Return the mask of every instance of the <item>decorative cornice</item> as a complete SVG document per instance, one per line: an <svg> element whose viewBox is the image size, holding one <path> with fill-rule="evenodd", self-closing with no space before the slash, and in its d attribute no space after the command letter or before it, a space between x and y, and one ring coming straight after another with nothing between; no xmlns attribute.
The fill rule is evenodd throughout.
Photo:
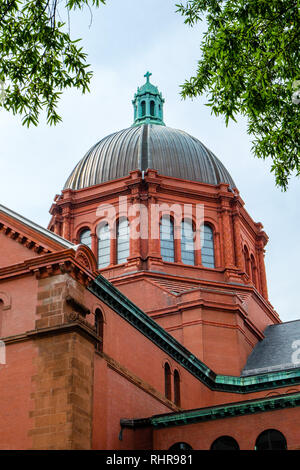
<svg viewBox="0 0 300 470"><path fill-rule="evenodd" d="M86 286L98 274L85 266L76 258L77 254L74 249L69 249L58 252L51 253L30 259L18 264L2 268L0 268L0 279L19 276L22 275L34 274L37 279L48 277L54 275L64 274L67 273L77 280L83 285Z"/></svg>
<svg viewBox="0 0 300 470"><path fill-rule="evenodd" d="M1 205L0 206L0 230L6 235L27 247L29 249L33 250L37 253L46 253L63 249L70 248L74 245L73 244L61 237L29 220L9 209Z"/></svg>
<svg viewBox="0 0 300 470"><path fill-rule="evenodd" d="M50 253L50 250L46 248L45 247L44 245L33 240L32 241L32 237L29 237L22 234L21 231L15 230L11 227L7 225L0 222L0 230L4 235L13 240L24 246L28 249L33 251L38 254Z"/></svg>
<svg viewBox="0 0 300 470"><path fill-rule="evenodd" d="M90 283L87 289L100 299L119 315L170 356L199 380L212 390L224 392L239 393L243 394L298 384L300 384L300 368L296 368L292 370L267 373L244 377L218 375L197 358L159 325L141 310L104 278L100 275Z"/></svg>
<svg viewBox="0 0 300 470"><path fill-rule="evenodd" d="M43 336L51 336L59 334L71 332L75 331L87 337L96 344L98 342L102 340L97 334L94 327L86 321L76 312L70 312L66 317L66 321L62 324L44 328L40 328L33 330L28 331L22 334L6 337L0 338L7 346L14 343L18 342L22 342L34 339L37 339Z"/></svg>
<svg viewBox="0 0 300 470"><path fill-rule="evenodd" d="M154 416L145 419L127 420L121 420L121 427L136 428L148 426L152 426L156 428L163 428L167 427L187 425L219 419L249 415L257 413L280 410L280 409L298 407L300 406L300 393L293 393L279 396L233 403L222 405L185 411L177 413L172 413Z"/></svg>

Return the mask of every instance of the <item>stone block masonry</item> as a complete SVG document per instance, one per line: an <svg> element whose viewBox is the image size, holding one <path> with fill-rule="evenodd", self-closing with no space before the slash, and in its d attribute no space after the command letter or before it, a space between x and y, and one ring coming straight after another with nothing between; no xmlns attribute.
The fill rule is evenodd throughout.
<svg viewBox="0 0 300 470"><path fill-rule="evenodd" d="M70 292L70 287L80 300L83 293L82 286L65 274L39 280L36 328L40 333L34 341L37 348L38 354L36 360L36 373L32 378L32 397L33 408L30 413L34 423L33 428L29 430L33 449L91 449L92 435L92 414L94 359L94 343L79 331L71 330L64 328L72 311L64 299Z"/></svg>

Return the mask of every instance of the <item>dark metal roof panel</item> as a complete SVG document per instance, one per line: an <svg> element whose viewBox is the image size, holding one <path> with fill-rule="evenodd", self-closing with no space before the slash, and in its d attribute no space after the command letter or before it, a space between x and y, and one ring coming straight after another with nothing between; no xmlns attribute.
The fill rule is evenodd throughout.
<svg viewBox="0 0 300 470"><path fill-rule="evenodd" d="M265 338L255 346L247 361L241 375L245 376L277 371L292 369L300 366L300 353L296 351L300 351L300 320L293 321L272 325L266 328L264 332Z"/></svg>
<svg viewBox="0 0 300 470"><path fill-rule="evenodd" d="M149 124L128 128L105 137L92 147L77 165L66 182L64 189L79 189L91 186L126 176L135 169L145 170L149 168L157 170L159 174L216 185L223 182L235 188L235 183L226 169L219 159L197 139L182 131L164 126Z"/></svg>

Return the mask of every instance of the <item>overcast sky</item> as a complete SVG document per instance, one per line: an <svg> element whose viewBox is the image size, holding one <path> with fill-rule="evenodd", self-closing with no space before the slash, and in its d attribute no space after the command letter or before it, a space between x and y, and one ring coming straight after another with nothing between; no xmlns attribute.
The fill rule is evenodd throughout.
<svg viewBox="0 0 300 470"><path fill-rule="evenodd" d="M0 114L1 143L0 152L0 203L46 227L50 219L49 210L55 194L59 193L75 165L92 145L110 133L129 127L133 120L132 99L137 87L144 83L144 74L148 69L152 74L151 81L158 86L166 101L164 109L164 121L168 126L184 130L199 139L219 157L231 174L246 205L247 210L256 222L262 222L270 239L267 246L266 265L270 301L284 322L299 318L298 301L298 268L300 261L298 242L300 181L294 178L287 193L283 193L275 187L274 176L270 172L270 162L255 159L251 153L251 141L246 131L246 123L242 120L226 128L222 118L212 117L204 98L183 101L180 96L180 85L194 73L200 54L199 47L204 24L192 28L184 25L182 17L176 12L175 0L107 0L107 5L93 11L92 26L89 10L71 15L71 33L74 39L82 36L84 47L89 56L88 60L94 73L90 94L83 95L78 91L69 91L65 93L58 108L64 122L53 128L46 126L43 117L38 128L23 128L20 116L14 117L1 109Z"/></svg>

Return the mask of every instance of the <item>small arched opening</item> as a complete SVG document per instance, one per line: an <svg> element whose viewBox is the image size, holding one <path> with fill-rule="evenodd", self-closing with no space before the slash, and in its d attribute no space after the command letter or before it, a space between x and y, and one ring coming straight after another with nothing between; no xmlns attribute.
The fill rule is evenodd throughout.
<svg viewBox="0 0 300 470"><path fill-rule="evenodd" d="M165 388L165 397L169 400L171 400L171 370L169 364L166 362L164 366L164 370Z"/></svg>
<svg viewBox="0 0 300 470"><path fill-rule="evenodd" d="M104 322L103 315L100 309L98 307L95 312L95 325L96 333L99 338L99 341L97 341L95 348L98 352L103 352L103 333L104 327L103 329Z"/></svg>
<svg viewBox="0 0 300 470"><path fill-rule="evenodd" d="M150 102L150 115L154 117L155 115L155 103L152 99Z"/></svg>
<svg viewBox="0 0 300 470"><path fill-rule="evenodd" d="M249 277L250 275L250 263L249 252L247 247L245 244L243 252L244 254L244 259L245 271Z"/></svg>
<svg viewBox="0 0 300 470"><path fill-rule="evenodd" d="M183 220L181 224L181 261L185 264L191 265L195 265L195 261L194 240L195 236L194 232L193 223L189 220Z"/></svg>
<svg viewBox="0 0 300 470"><path fill-rule="evenodd" d="M230 436L221 436L214 441L211 446L211 450L239 450L239 446L236 440Z"/></svg>
<svg viewBox="0 0 300 470"><path fill-rule="evenodd" d="M127 258L129 257L130 251L130 245L129 226L128 219L123 217L118 220L117 227L117 264L121 264L127 262Z"/></svg>
<svg viewBox="0 0 300 470"><path fill-rule="evenodd" d="M189 450L193 450L193 449L188 443L182 442L178 442L174 444L167 450L176 451L180 450L182 451Z"/></svg>
<svg viewBox="0 0 300 470"><path fill-rule="evenodd" d="M251 268L251 275L254 286L257 287L257 270L255 260L253 255L252 254L250 258Z"/></svg>
<svg viewBox="0 0 300 470"><path fill-rule="evenodd" d="M161 218L160 227L160 242L161 254L163 261L174 262L175 257L174 252L174 225L173 221L169 215L165 215Z"/></svg>
<svg viewBox="0 0 300 470"><path fill-rule="evenodd" d="M110 264L110 251L111 247L110 228L108 223L103 223L98 230L98 269L102 269L106 267Z"/></svg>
<svg viewBox="0 0 300 470"><path fill-rule="evenodd" d="M176 369L174 372L174 403L179 407L181 402L180 391L180 378L179 373Z"/></svg>
<svg viewBox="0 0 300 470"><path fill-rule="evenodd" d="M201 237L201 262L204 267L213 268L215 268L214 242L214 239L213 230L211 226L207 224L203 224L201 228L200 235L201 233L200 239Z"/></svg>
<svg viewBox="0 0 300 470"><path fill-rule="evenodd" d="M284 436L280 431L273 429L270 429L263 431L258 437L256 441L255 448L255 450L287 450L287 444L286 440Z"/></svg>
<svg viewBox="0 0 300 470"><path fill-rule="evenodd" d="M85 228L81 230L79 236L79 243L88 246L91 250L91 230L87 228Z"/></svg>

